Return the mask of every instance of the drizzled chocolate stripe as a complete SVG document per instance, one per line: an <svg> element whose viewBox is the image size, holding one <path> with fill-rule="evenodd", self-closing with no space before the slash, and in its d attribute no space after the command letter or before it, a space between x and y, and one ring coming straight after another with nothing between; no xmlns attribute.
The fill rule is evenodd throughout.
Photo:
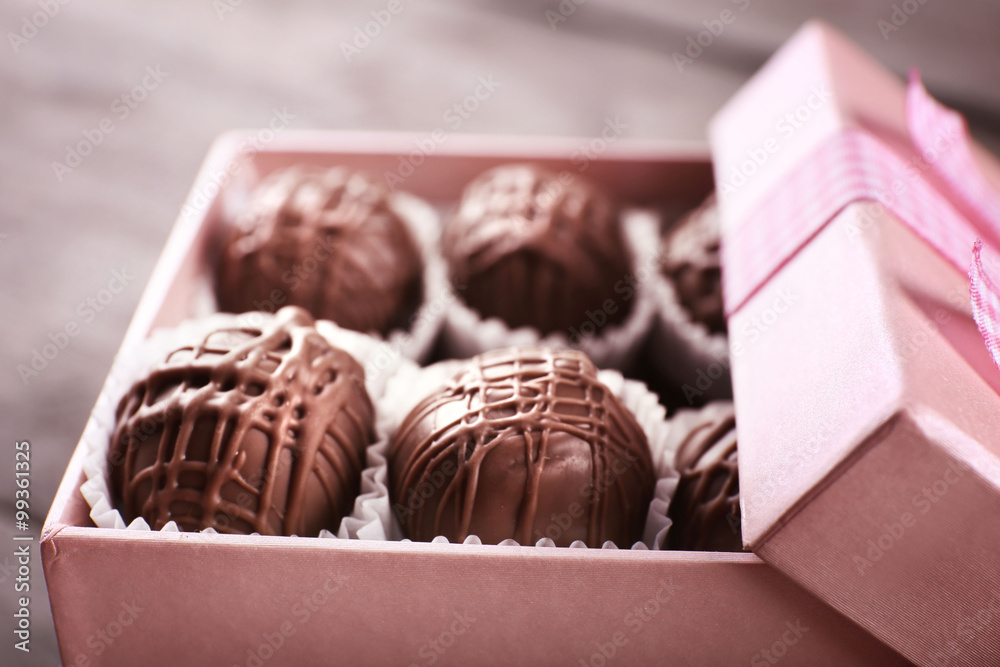
<svg viewBox="0 0 1000 667"><path fill-rule="evenodd" d="M395 512L409 538L427 541L440 534L459 542L473 533L489 544L512 538L525 545L547 536L563 547L578 539L596 548L608 540L627 547L640 539L655 480L650 453L644 433L622 403L598 380L596 368L581 352L528 348L492 352L472 359L468 368L414 408L395 434L389 453L391 492Z"/></svg>
<svg viewBox="0 0 1000 667"><path fill-rule="evenodd" d="M217 329L195 344L177 349L132 387L119 404L109 460L113 490L128 521L141 515L156 530L172 520L184 531L211 527L223 533L243 533L316 535L324 527L334 532L341 517L348 513L359 487L365 447L373 440L374 410L365 390L363 369L348 353L333 347L313 328L313 319L301 308L284 308L260 328Z"/></svg>

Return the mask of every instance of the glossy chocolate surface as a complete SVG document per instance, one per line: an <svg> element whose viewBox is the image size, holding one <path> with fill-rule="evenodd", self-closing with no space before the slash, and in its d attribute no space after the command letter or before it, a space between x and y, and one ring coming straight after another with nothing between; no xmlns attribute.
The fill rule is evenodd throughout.
<svg viewBox="0 0 1000 667"><path fill-rule="evenodd" d="M645 434L618 398L597 379L597 370L583 353L539 348L514 348L490 352L471 359L466 369L415 407L398 429L391 444L389 458L390 493L395 514L409 538L424 542L442 534L454 543L476 534L484 543L496 544L509 537L526 546L548 536L560 547L579 539L591 547L600 547L607 539L626 549L641 538L656 479Z"/></svg>
<svg viewBox="0 0 1000 667"><path fill-rule="evenodd" d="M716 200L713 194L697 209L689 213L666 231L664 238L660 269L672 282L675 287L679 300L693 321L701 323L712 333L726 333L726 322L724 317L719 246L721 232Z"/></svg>
<svg viewBox="0 0 1000 667"><path fill-rule="evenodd" d="M343 167L325 168L296 166L273 173L254 190L247 205L231 226L224 242L216 287L220 309L227 312L272 311L283 305L299 305L310 311L316 317L330 320L347 329L384 334L395 328L406 329L422 297L422 258L406 225L390 206L389 191L364 173Z"/></svg>
<svg viewBox="0 0 1000 667"><path fill-rule="evenodd" d="M672 549L699 551L743 551L740 527L739 484L737 461L737 440L734 409L730 402L711 403L697 412L682 413L673 420L671 438L680 441L676 450L675 465L681 478L669 509L669 516L674 522L668 533L668 546Z"/></svg>
<svg viewBox="0 0 1000 667"><path fill-rule="evenodd" d="M364 369L347 353L330 345L313 327L313 319L301 308L285 308L260 328L220 329L171 353L131 388L121 401L108 459L112 489L127 522L141 515L155 531L172 519L183 530L192 531L211 527L222 533L316 536L323 527L335 533L341 518L348 513L358 492L366 447L374 439L374 411L364 387Z"/></svg>
<svg viewBox="0 0 1000 667"><path fill-rule="evenodd" d="M626 281L630 276L630 265L619 224L618 210L607 197L577 175L564 172L565 177L530 165L507 165L487 171L466 187L457 212L446 224L442 246L453 282L460 287L462 300L484 318L497 317L513 328L530 325L544 334L558 331L570 336L584 324L595 321L587 312L598 313L597 321L613 324L624 321L631 309L631 300L624 298Z"/></svg>

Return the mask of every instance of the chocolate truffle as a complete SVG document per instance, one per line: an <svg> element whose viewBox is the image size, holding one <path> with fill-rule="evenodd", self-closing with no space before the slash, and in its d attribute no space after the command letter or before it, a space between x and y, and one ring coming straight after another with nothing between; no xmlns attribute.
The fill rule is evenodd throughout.
<svg viewBox="0 0 1000 667"><path fill-rule="evenodd" d="M743 551L740 527L739 487L737 461L737 441L734 409L730 402L717 402L708 405L699 411L683 413L674 418L671 437L680 441L675 453L675 467L680 474L680 480L669 509L669 516L674 522L668 533L668 546L672 549L699 551Z"/></svg>
<svg viewBox="0 0 1000 667"><path fill-rule="evenodd" d="M680 302L693 321L701 323L712 333L726 333L726 322L724 317L719 247L721 231L716 199L713 193L698 209L689 213L666 231L663 242L663 252L661 256L661 271L674 285Z"/></svg>
<svg viewBox="0 0 1000 667"><path fill-rule="evenodd" d="M404 420L391 442L389 456L390 493L394 512L408 538L426 542L441 534L456 543L473 534L489 545L511 538L526 546L548 536L560 547L579 540L594 548L609 540L624 548L641 539L656 479L645 434L621 401L598 380L596 367L580 352L533 348L514 348L489 352L471 359L464 370L417 405Z"/></svg>
<svg viewBox="0 0 1000 667"><path fill-rule="evenodd" d="M544 334L560 331L569 335L584 322L590 322L588 311L603 312L609 324L621 323L627 317L631 304L613 289L631 274L629 260L620 229L617 210L609 199L577 175L560 176L531 165L499 166L485 173L466 187L456 214L446 224L442 246L453 282L464 288L459 291L466 304L484 318L497 317L512 328L532 326ZM608 299L615 303L611 310L603 308Z"/></svg>
<svg viewBox="0 0 1000 667"><path fill-rule="evenodd" d="M416 244L404 222L390 205L389 192L366 174L343 167L325 168L296 166L273 173L254 190L247 205L229 229L223 248L216 290L221 311L274 310L277 305L299 305L309 310L315 317L332 320L344 328L384 335L395 328L406 328L422 297L422 260Z"/></svg>
<svg viewBox="0 0 1000 667"><path fill-rule="evenodd" d="M366 446L373 441L373 406L364 388L364 370L349 354L330 345L313 327L313 320L302 308L284 308L260 328L223 328L172 352L131 388L120 402L108 460L112 489L128 522L141 516L156 530L172 520L183 530L193 531L211 527L222 533L316 536L322 528L335 531L358 493Z"/></svg>

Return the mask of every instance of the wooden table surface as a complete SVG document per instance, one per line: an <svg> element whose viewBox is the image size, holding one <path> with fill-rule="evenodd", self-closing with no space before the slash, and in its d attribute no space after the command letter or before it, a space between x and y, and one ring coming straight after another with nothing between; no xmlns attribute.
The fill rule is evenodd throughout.
<svg viewBox="0 0 1000 667"><path fill-rule="evenodd" d="M32 635L30 655L14 650L9 625L15 604L12 544L14 441L31 441L32 529L37 533L112 358L192 179L213 137L229 128L265 126L277 109L291 115L290 127L429 131L441 126L447 109L474 91L481 77L492 77L497 89L461 125L459 132L595 136L609 117L620 117L626 136L702 142L708 118L800 23L812 16L828 18L897 72L919 64L932 93L969 113L976 134L995 150L1000 149L1000 4L981 2L926 2L896 30L882 34L879 21L892 21L892 1L807 2L744 0L656 2L587 0L563 18L559 2L402 0L402 9L370 42L344 47L389 1L265 3L259 0L180 0L164 2L10 0L0 5L4 42L0 47L0 296L2 327L0 411L4 442L0 468L0 617L0 665L59 665L40 561L34 558L31 583ZM736 18L693 64L679 72L671 56L725 8ZM36 352L52 341L66 344L38 375L24 374ZM87 156L68 153L82 141Z"/></svg>

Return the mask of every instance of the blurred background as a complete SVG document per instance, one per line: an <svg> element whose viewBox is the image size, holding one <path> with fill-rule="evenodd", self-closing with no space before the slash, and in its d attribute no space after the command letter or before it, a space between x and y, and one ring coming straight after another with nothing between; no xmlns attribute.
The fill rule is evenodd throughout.
<svg viewBox="0 0 1000 667"><path fill-rule="evenodd" d="M461 123L460 132L508 134L597 136L608 116L621 116L625 136L704 143L707 120L799 25L813 16L825 17L898 73L918 65L932 94L965 112L978 139L1000 152L1000 3L931 0L766 1L760 0L565 0L561 2L401 0L399 13L387 14L388 0L340 2L237 0L175 0L171 2L7 0L0 5L0 239L2 348L0 352L0 418L4 437L0 481L0 616L12 618L16 564L12 554L14 441L31 441L31 527L36 535L128 323L202 159L215 135L233 127L264 127L280 112L292 127L429 132L441 126L451 106L473 92L482 77L492 77L497 90ZM0 664L56 666L60 664L38 557L32 565L32 637L30 655L13 650L10 631L4 628ZM728 8L736 18L693 62L678 69L672 55ZM80 329L37 375L18 372L71 321ZM85 137L95 146L88 156L69 153ZM380 16L384 23L371 37L362 31Z"/></svg>

